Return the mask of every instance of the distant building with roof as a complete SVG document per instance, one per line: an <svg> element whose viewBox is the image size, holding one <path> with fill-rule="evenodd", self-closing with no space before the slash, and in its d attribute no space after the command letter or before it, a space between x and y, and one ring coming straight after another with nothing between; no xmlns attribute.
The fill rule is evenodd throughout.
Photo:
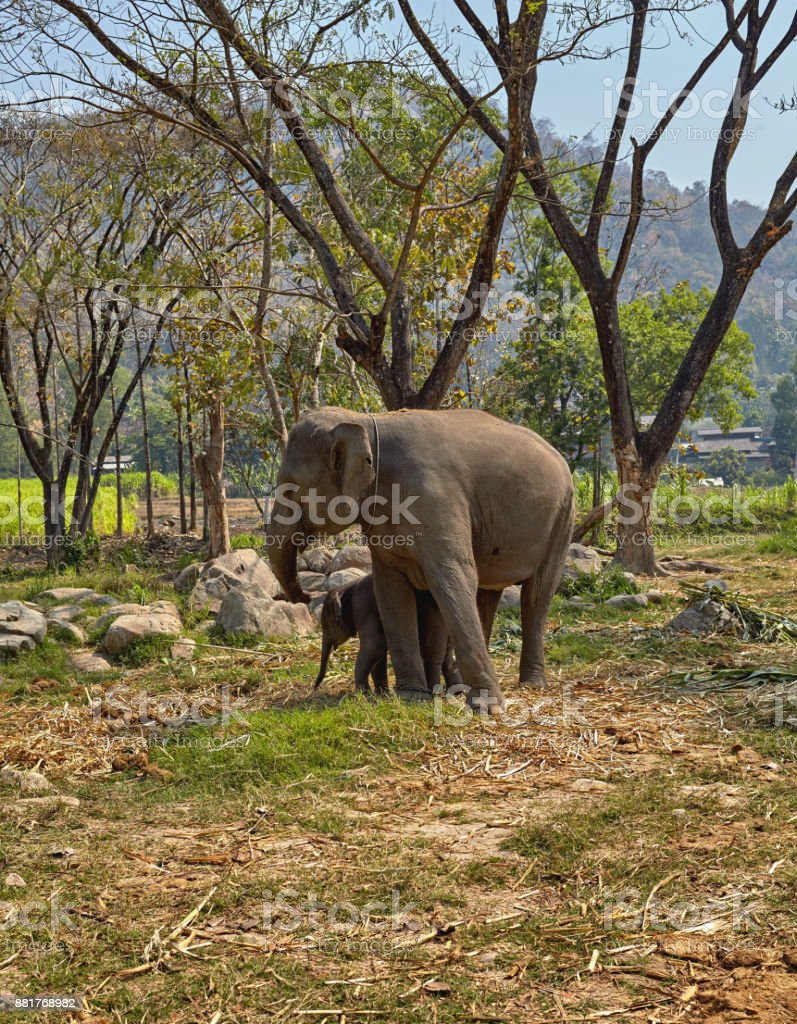
<svg viewBox="0 0 797 1024"><path fill-rule="evenodd" d="M670 455L670 461L696 469L704 469L707 461L716 453L729 448L745 456L747 472L770 468L773 443L759 426L742 426L724 432L710 417L692 423L686 422L681 432L689 438L675 445ZM653 420L653 416L644 416L640 418L642 428L648 428Z"/></svg>

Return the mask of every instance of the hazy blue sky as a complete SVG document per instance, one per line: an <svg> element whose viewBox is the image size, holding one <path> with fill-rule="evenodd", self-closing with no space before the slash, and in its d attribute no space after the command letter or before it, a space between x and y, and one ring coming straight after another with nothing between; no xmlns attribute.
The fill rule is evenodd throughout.
<svg viewBox="0 0 797 1024"><path fill-rule="evenodd" d="M751 137L743 142L734 160L730 182L731 196L760 203L767 199L775 179L797 146L797 113L778 114L770 105L782 96L792 97L797 83L797 48L793 46L776 66L752 105L760 117L751 117L748 128ZM545 66L541 71L535 111L550 118L562 136L594 134L602 142L611 114L612 88L623 73L624 52L606 60ZM705 112L706 105L722 110L721 96L711 97L712 90L728 90L732 87L738 51L730 47L701 86L702 108L675 123L677 138L660 142L649 161L649 167L666 171L673 182L681 187L708 178L714 145L702 135L720 127L721 119ZM670 95L677 92L716 39L722 36L726 22L718 1L691 18L695 28L690 39L679 38L670 19L665 19L649 32L640 72L642 86L652 86ZM766 53L794 15L794 1L782 0L767 32ZM604 47L620 47L628 37L626 25L607 29L595 37ZM443 17L451 28L462 25L449 0L438 0L433 17L439 24ZM490 0L472 0L482 19L493 25L493 7ZM638 116L635 123L640 129L654 120L649 112ZM477 48L460 35L463 57ZM666 108L666 101L653 97L645 101L648 108L656 102ZM608 77L612 80L607 89L603 82Z"/></svg>

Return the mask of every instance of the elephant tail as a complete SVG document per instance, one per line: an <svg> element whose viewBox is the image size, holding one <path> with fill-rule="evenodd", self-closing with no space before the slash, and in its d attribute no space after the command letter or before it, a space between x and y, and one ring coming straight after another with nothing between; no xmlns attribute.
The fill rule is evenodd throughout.
<svg viewBox="0 0 797 1024"><path fill-rule="evenodd" d="M322 645L322 652L320 669L313 686L314 691L318 689L322 682L326 674L329 658L334 648L331 640L325 638Z"/></svg>

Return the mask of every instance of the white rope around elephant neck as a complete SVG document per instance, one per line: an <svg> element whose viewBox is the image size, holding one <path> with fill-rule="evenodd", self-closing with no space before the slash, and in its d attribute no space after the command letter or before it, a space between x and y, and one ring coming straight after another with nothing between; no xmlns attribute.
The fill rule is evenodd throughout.
<svg viewBox="0 0 797 1024"><path fill-rule="evenodd" d="M375 439L375 470L374 493L374 497L378 496L380 461L380 439L377 422L373 414L369 414L373 422Z"/></svg>

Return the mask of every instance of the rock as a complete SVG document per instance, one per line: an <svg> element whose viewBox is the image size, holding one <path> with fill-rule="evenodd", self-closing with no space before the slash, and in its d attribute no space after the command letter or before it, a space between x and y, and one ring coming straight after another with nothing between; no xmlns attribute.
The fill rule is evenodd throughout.
<svg viewBox="0 0 797 1024"><path fill-rule="evenodd" d="M93 593L91 595L78 599L78 604L83 605L87 605L91 604L103 607L112 607L120 604L119 599L111 595L105 595Z"/></svg>
<svg viewBox="0 0 797 1024"><path fill-rule="evenodd" d="M78 625L64 618L48 615L46 621L51 632L59 639L66 639L81 644L85 643L86 639L86 634Z"/></svg>
<svg viewBox="0 0 797 1024"><path fill-rule="evenodd" d="M60 603L67 602L75 603L82 599L90 598L95 595L95 591L89 588L58 587L44 591L38 594L36 598L37 602L43 600L52 600Z"/></svg>
<svg viewBox="0 0 797 1024"><path fill-rule="evenodd" d="M242 633L272 637L287 637L293 634L293 623L284 611L287 602L277 602L253 587L238 586L228 592L221 604L215 623L227 633Z"/></svg>
<svg viewBox="0 0 797 1024"><path fill-rule="evenodd" d="M89 651L75 651L69 654L70 661L74 669L79 672L90 673L95 673L112 671L114 667L111 663L102 653Z"/></svg>
<svg viewBox="0 0 797 1024"><path fill-rule="evenodd" d="M646 595L650 604L662 604L666 598L666 594L663 592L655 590L646 591Z"/></svg>
<svg viewBox="0 0 797 1024"><path fill-rule="evenodd" d="M322 574L308 571L298 572L298 580L302 588L306 592L322 592L327 590L327 577Z"/></svg>
<svg viewBox="0 0 797 1024"><path fill-rule="evenodd" d="M0 655L11 656L17 656L21 652L33 651L37 645L30 637L18 635L0 635Z"/></svg>
<svg viewBox="0 0 797 1024"><path fill-rule="evenodd" d="M80 800L75 797L59 795L33 797L14 801L9 805L11 810L22 817L34 816L38 818L45 817L52 817L63 809L80 807Z"/></svg>
<svg viewBox="0 0 797 1024"><path fill-rule="evenodd" d="M296 604L280 601L275 604L287 617L292 624L294 633L303 636L309 635L315 631L317 627L316 623L309 611L308 606L302 603Z"/></svg>
<svg viewBox="0 0 797 1024"><path fill-rule="evenodd" d="M179 660L191 660L196 652L196 643L193 639L185 637L180 637L171 647L170 654L172 659Z"/></svg>
<svg viewBox="0 0 797 1024"><path fill-rule="evenodd" d="M348 568L330 574L327 578L327 583L326 587L327 591L343 588L367 575L367 573L361 569L355 568Z"/></svg>
<svg viewBox="0 0 797 1024"><path fill-rule="evenodd" d="M189 599L190 607L218 611L225 597L235 588L245 584L256 589L265 597L274 598L280 593L280 586L268 565L257 553L254 549L240 549L220 556L204 564Z"/></svg>
<svg viewBox="0 0 797 1024"><path fill-rule="evenodd" d="M5 878L3 883L6 887L13 888L24 888L28 885L19 874L15 872L10 872Z"/></svg>
<svg viewBox="0 0 797 1024"><path fill-rule="evenodd" d="M666 627L671 630L689 632L695 634L705 634L719 632L734 631L741 625L737 618L727 609L719 603L709 600L703 600L698 604L690 606L684 609L669 622Z"/></svg>
<svg viewBox="0 0 797 1024"><path fill-rule="evenodd" d="M149 606L133 603L123 603L115 606L109 611L98 617L94 624L94 628L101 631L106 629L115 619L123 615L129 614L133 615L142 613Z"/></svg>
<svg viewBox="0 0 797 1024"><path fill-rule="evenodd" d="M713 578L704 582L703 589L709 592L713 590L723 593L728 592L729 588L729 584L724 580L720 578Z"/></svg>
<svg viewBox="0 0 797 1024"><path fill-rule="evenodd" d="M565 565L562 575L562 581L573 580L584 574L598 574L602 568L602 562L600 554L593 548L573 542L569 547Z"/></svg>
<svg viewBox="0 0 797 1024"><path fill-rule="evenodd" d="M310 613L316 621L320 622L321 613L326 595L323 593L312 598L308 606L307 606Z"/></svg>
<svg viewBox="0 0 797 1024"><path fill-rule="evenodd" d="M521 601L521 589L519 585L514 585L505 588L499 602L499 608L519 608Z"/></svg>
<svg viewBox="0 0 797 1024"><path fill-rule="evenodd" d="M177 593L187 593L192 590L200 576L204 563L198 561L188 565L179 572L174 578L173 584Z"/></svg>
<svg viewBox="0 0 797 1024"><path fill-rule="evenodd" d="M7 636L20 636L28 638L34 644L42 642L46 636L47 626L44 615L38 610L31 608L19 601L9 601L0 604L0 637Z"/></svg>
<svg viewBox="0 0 797 1024"><path fill-rule="evenodd" d="M138 641L160 637L171 637L179 635L182 630L182 623L176 607L170 602L158 601L149 606L141 606L139 614L124 614L115 619L106 633L103 642L104 649L112 655L116 655Z"/></svg>
<svg viewBox="0 0 797 1024"><path fill-rule="evenodd" d="M22 793L33 794L40 794L54 791L54 785L42 774L35 771L21 770L5 767L0 770L0 784L16 786Z"/></svg>
<svg viewBox="0 0 797 1024"><path fill-rule="evenodd" d="M67 605L52 607L46 614L46 618L48 622L56 619L70 622L75 618L84 613L85 609L76 604Z"/></svg>
<svg viewBox="0 0 797 1024"><path fill-rule="evenodd" d="M634 583L636 578L634 573L627 571L623 571L622 575L628 582Z"/></svg>
<svg viewBox="0 0 797 1024"><path fill-rule="evenodd" d="M648 603L648 598L646 594L621 594L610 597L602 603L606 606L625 609L647 607Z"/></svg>
<svg viewBox="0 0 797 1024"><path fill-rule="evenodd" d="M333 558L328 571L332 574L351 568L361 569L365 575L370 573L372 568L371 550L365 545L349 544L337 551Z"/></svg>
<svg viewBox="0 0 797 1024"><path fill-rule="evenodd" d="M321 547L311 547L303 554L303 563L309 571L326 575L330 572L330 566L332 561L333 555L328 549Z"/></svg>

